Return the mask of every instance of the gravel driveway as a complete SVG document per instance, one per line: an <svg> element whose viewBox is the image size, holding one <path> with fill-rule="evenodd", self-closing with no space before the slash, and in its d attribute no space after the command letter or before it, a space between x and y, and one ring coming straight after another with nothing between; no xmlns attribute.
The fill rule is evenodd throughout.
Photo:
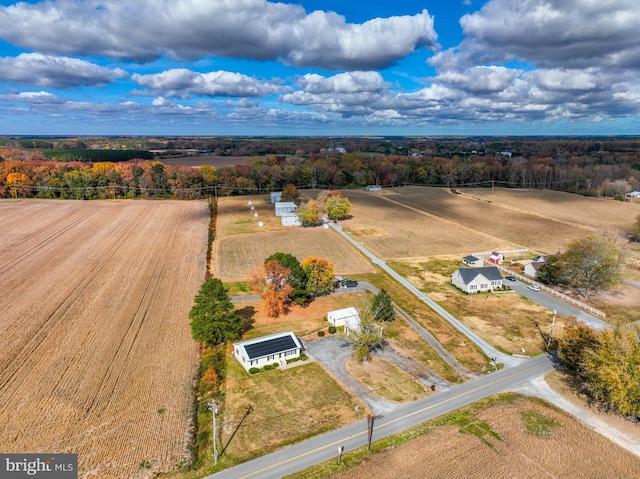
<svg viewBox="0 0 640 479"><path fill-rule="evenodd" d="M343 384L356 396L368 405L374 414L383 414L391 411L396 408L399 404L382 398L374 393L352 376L345 367L346 361L353 356L352 348L346 340L338 336L328 336L307 341L303 340L306 354L323 366L327 371ZM383 350L375 350L374 355L381 357L411 374L426 387L431 387L432 383L436 385L437 390L442 390L447 388L451 385L420 363L410 358L400 354L387 345Z"/></svg>

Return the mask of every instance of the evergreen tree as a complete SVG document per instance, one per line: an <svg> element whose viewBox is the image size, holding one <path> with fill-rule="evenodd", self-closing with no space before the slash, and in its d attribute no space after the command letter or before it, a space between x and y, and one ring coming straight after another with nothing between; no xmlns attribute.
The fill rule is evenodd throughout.
<svg viewBox="0 0 640 479"><path fill-rule="evenodd" d="M195 340L203 342L208 346L214 346L241 338L244 331L244 323L241 317L236 313L228 295L228 291L219 279L213 278L204 282L194 300L194 305L189 313L192 336Z"/></svg>
<svg viewBox="0 0 640 479"><path fill-rule="evenodd" d="M395 315L391 298L385 290L381 289L378 294L373 297L370 304L370 309L375 320L378 321L391 321L395 319Z"/></svg>
<svg viewBox="0 0 640 479"><path fill-rule="evenodd" d="M548 284L556 285L561 283L561 272L558 263L558 258L555 256L550 256L543 265L539 269L537 278L543 283Z"/></svg>

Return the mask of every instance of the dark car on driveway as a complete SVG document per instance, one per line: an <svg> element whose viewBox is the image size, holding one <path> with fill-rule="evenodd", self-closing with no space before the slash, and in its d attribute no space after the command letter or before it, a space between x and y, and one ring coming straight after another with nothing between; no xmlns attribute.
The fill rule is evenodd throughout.
<svg viewBox="0 0 640 479"><path fill-rule="evenodd" d="M357 287L358 283L357 281L347 279L342 281L342 286L347 288L352 287Z"/></svg>

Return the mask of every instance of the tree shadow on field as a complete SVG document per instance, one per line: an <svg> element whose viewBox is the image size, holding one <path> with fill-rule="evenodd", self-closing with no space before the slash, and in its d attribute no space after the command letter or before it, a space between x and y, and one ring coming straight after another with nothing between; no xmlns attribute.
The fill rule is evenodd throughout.
<svg viewBox="0 0 640 479"><path fill-rule="evenodd" d="M243 319L243 334L252 329L255 322L254 318L256 313L256 309L252 306L246 306L246 307L236 310L237 314Z"/></svg>

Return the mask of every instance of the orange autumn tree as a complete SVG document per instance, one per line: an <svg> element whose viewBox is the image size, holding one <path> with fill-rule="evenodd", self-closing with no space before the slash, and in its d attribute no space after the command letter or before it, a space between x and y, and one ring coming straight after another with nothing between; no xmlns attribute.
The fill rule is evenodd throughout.
<svg viewBox="0 0 640 479"><path fill-rule="evenodd" d="M290 283L291 271L276 260L269 260L263 265L250 273L249 283L253 288L256 293L261 295L263 299L263 305L269 317L276 318L282 314L286 314L289 310L289 294L294 290Z"/></svg>
<svg viewBox="0 0 640 479"><path fill-rule="evenodd" d="M307 276L307 291L313 296L317 296L330 293L333 289L334 279L334 274L333 265L325 258L309 256L301 264L301 265Z"/></svg>

